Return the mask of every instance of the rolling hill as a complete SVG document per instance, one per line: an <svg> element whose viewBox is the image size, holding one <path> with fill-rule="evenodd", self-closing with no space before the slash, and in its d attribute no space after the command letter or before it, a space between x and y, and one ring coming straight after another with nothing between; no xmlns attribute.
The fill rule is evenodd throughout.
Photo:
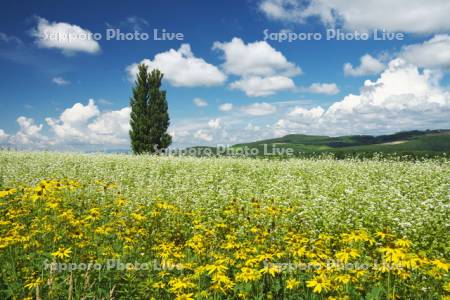
<svg viewBox="0 0 450 300"><path fill-rule="evenodd" d="M277 138L253 142L234 145L232 148L236 150L259 148L259 153L263 153L264 149L281 148L291 148L296 155L307 155L325 153L332 153L339 157L351 154L358 154L371 155L375 153L379 153L420 156L433 155L438 155L444 153L450 153L450 130L431 130L421 131L415 130L395 133L395 134L375 136L367 135L355 135L334 137L297 134L292 134Z"/></svg>

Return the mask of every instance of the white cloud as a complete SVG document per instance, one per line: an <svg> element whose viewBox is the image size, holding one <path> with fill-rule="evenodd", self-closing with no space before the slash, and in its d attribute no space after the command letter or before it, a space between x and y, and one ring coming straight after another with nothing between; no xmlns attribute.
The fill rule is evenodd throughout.
<svg viewBox="0 0 450 300"><path fill-rule="evenodd" d="M130 107L125 107L119 110L103 112L96 118L94 122L90 123L88 126L89 131L93 134L93 143L101 143L121 145L126 145L128 142L128 136L130 128L129 122L131 109Z"/></svg>
<svg viewBox="0 0 450 300"><path fill-rule="evenodd" d="M260 102L262 103L254 103L250 105L244 106L243 106L239 109L244 113L253 116L263 116L272 114L276 112L277 108L273 105L265 102Z"/></svg>
<svg viewBox="0 0 450 300"><path fill-rule="evenodd" d="M95 102L93 99L89 99L88 103L85 107L83 104L79 103L74 104L71 108L64 110L59 119L64 123L71 124L79 124L87 122L91 118L99 115L100 113L97 106L96 107Z"/></svg>
<svg viewBox="0 0 450 300"><path fill-rule="evenodd" d="M0 142L3 142L7 140L9 136L10 135L6 134L4 130L0 129Z"/></svg>
<svg viewBox="0 0 450 300"><path fill-rule="evenodd" d="M214 129L218 129L222 127L221 119L219 118L215 118L217 119L213 119L209 120L208 125L210 128Z"/></svg>
<svg viewBox="0 0 450 300"><path fill-rule="evenodd" d="M42 131L43 126L42 124L36 125L33 119L21 116L16 120L20 127L19 131L17 133L10 137L9 142L15 145L30 145L39 146L42 142L46 140L46 137L41 134L41 129Z"/></svg>
<svg viewBox="0 0 450 300"><path fill-rule="evenodd" d="M204 59L195 57L189 44L182 44L178 50L171 49L163 53L156 54L153 60L145 59L140 62L149 66L149 70L158 69L164 73L164 78L170 82L174 86L183 86L187 87L202 86L214 86L223 84L227 77L215 66L206 62ZM136 63L126 67L130 79L134 80L138 70L138 64Z"/></svg>
<svg viewBox="0 0 450 300"><path fill-rule="evenodd" d="M202 129L198 130L197 130L194 135L194 138L196 138L203 141L210 142L213 140L213 137L211 133L206 130Z"/></svg>
<svg viewBox="0 0 450 300"><path fill-rule="evenodd" d="M52 82L58 85L66 85L70 84L70 81L65 80L63 77L54 77L53 79L52 77Z"/></svg>
<svg viewBox="0 0 450 300"><path fill-rule="evenodd" d="M241 39L235 37L228 43L215 42L212 48L223 51L225 60L223 67L226 72L230 74L242 76L271 76L275 75L292 76L301 74L301 69L293 63L289 62L283 54L272 47L265 41L259 41L252 43L245 44Z"/></svg>
<svg viewBox="0 0 450 300"><path fill-rule="evenodd" d="M252 123L248 123L246 127L245 126L245 130L249 131L253 131L256 132L261 130L261 127L253 124Z"/></svg>
<svg viewBox="0 0 450 300"><path fill-rule="evenodd" d="M253 97L266 96L274 94L279 91L292 89L295 88L295 84L292 79L284 76L273 76L267 77L251 76L249 77L245 77L230 84L230 89L237 89L241 90L245 92L247 96Z"/></svg>
<svg viewBox="0 0 450 300"><path fill-rule="evenodd" d="M220 111L225 112L231 111L233 108L233 104L231 103L224 103L220 105L219 108Z"/></svg>
<svg viewBox="0 0 450 300"><path fill-rule="evenodd" d="M231 83L230 88L244 91L247 96L253 97L266 96L274 94L279 91L293 89L295 85L291 77L302 73L301 69L293 63L289 62L283 54L275 49L265 41L259 41L246 44L239 38L234 37L230 42L215 42L212 48L223 51L225 61L222 66L226 73L234 75L241 76L241 78Z"/></svg>
<svg viewBox="0 0 450 300"><path fill-rule="evenodd" d="M397 1L385 0L350 1L340 0L312 0L308 1L298 0L262 0L259 6L260 10L269 18L282 21L303 23L312 17L317 17L327 26L333 27L337 24L341 24L345 29L350 30L368 31L374 29L384 29L391 32L432 33L441 33L450 30L450 18L447 17L450 10L450 2L446 0L395 0Z"/></svg>
<svg viewBox="0 0 450 300"><path fill-rule="evenodd" d="M360 59L360 65L357 67L352 67L354 66L350 63L346 63L343 68L345 76L361 76L372 75L377 74L381 72L385 69L385 65L379 60L375 58L368 54L364 54Z"/></svg>
<svg viewBox="0 0 450 300"><path fill-rule="evenodd" d="M75 103L72 107L65 110L57 119L51 118L46 118L46 122L50 127L51 131L55 134L57 141L68 144L94 144L117 145L128 145L128 140L129 122L130 108L126 107L116 111L112 111L100 112L94 100L90 99L87 105L80 103Z"/></svg>
<svg viewBox="0 0 450 300"><path fill-rule="evenodd" d="M328 134L332 135L370 133L376 134L415 129L433 129L450 127L450 122L448 118L450 114L450 93L439 85L440 73L426 69L421 72L416 66L407 63L401 59L395 59L390 62L387 68L376 81L366 80L359 95L350 94L332 105L326 111L319 107L308 109L297 107L277 122L274 128L284 133L291 132L303 132L319 134Z"/></svg>
<svg viewBox="0 0 450 300"><path fill-rule="evenodd" d="M335 83L314 83L309 86L309 87L304 90L311 93L322 94L331 95L335 95L339 93L340 91L338 87Z"/></svg>
<svg viewBox="0 0 450 300"><path fill-rule="evenodd" d="M204 107L208 105L208 102L205 100L201 98L194 98L193 101L194 104L199 107Z"/></svg>
<svg viewBox="0 0 450 300"><path fill-rule="evenodd" d="M49 23L46 19L38 17L37 19L38 23L36 28L32 29L31 34L35 38L35 43L42 48L54 48L62 50L62 53L66 55L72 55L77 52L96 53L100 52L100 47L97 41L94 40L91 32L76 25L62 22L55 22Z"/></svg>
<svg viewBox="0 0 450 300"><path fill-rule="evenodd" d="M409 62L418 66L428 68L439 68L450 69L450 36L447 34L443 34L441 35L436 35L432 38L420 44L416 44L405 46L402 50L399 56Z"/></svg>
<svg viewBox="0 0 450 300"><path fill-rule="evenodd" d="M313 119L317 119L321 117L324 113L325 112L323 108L319 106L311 109L307 109L297 106L295 108L291 110L288 114L289 117L298 118L306 118L310 120Z"/></svg>

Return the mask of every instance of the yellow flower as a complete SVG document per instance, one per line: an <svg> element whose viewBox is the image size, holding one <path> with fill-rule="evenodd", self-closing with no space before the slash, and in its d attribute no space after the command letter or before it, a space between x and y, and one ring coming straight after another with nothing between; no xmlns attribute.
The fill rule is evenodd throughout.
<svg viewBox="0 0 450 300"><path fill-rule="evenodd" d="M18 190L14 189L6 189L1 191L0 192L0 198L2 198L13 194Z"/></svg>
<svg viewBox="0 0 450 300"><path fill-rule="evenodd" d="M435 259L431 261L431 265L432 264L439 269L443 270L447 272L448 272L449 268L449 266L450 264L442 261L438 259Z"/></svg>
<svg viewBox="0 0 450 300"><path fill-rule="evenodd" d="M43 283L45 282L42 279L38 278L34 280L32 280L26 284L25 285L26 288L30 290L38 287Z"/></svg>
<svg viewBox="0 0 450 300"><path fill-rule="evenodd" d="M236 280L242 282L248 282L255 281L261 278L261 273L256 270L247 267L243 267L240 273L236 275Z"/></svg>
<svg viewBox="0 0 450 300"><path fill-rule="evenodd" d="M133 219L139 222L142 221L143 221L147 218L143 215L138 213L132 213L131 215Z"/></svg>
<svg viewBox="0 0 450 300"><path fill-rule="evenodd" d="M106 225L103 225L98 227L93 231L96 233L102 235L106 235L112 232L113 229L110 227Z"/></svg>
<svg viewBox="0 0 450 300"><path fill-rule="evenodd" d="M323 291L328 291L331 287L331 283L329 279L328 279L324 276L317 276L307 282L307 287L315 288L313 290L314 293L320 293Z"/></svg>
<svg viewBox="0 0 450 300"><path fill-rule="evenodd" d="M306 247L303 246L295 250L294 251L293 253L294 257L303 257L307 254L307 250Z"/></svg>
<svg viewBox="0 0 450 300"><path fill-rule="evenodd" d="M57 251L52 253L51 255L55 257L57 257L63 259L67 257L70 257L70 253L72 252L70 247L66 249L64 247L60 247Z"/></svg>
<svg viewBox="0 0 450 300"><path fill-rule="evenodd" d="M450 281L448 282L443 285L443 289L447 292L450 292Z"/></svg>
<svg viewBox="0 0 450 300"><path fill-rule="evenodd" d="M346 284L351 281L351 276L348 274L341 274L343 275L339 275L336 277L336 281L345 285Z"/></svg>
<svg viewBox="0 0 450 300"><path fill-rule="evenodd" d="M69 235L73 238L80 239L84 236L83 232L76 230L78 231L75 231Z"/></svg>
<svg viewBox="0 0 450 300"><path fill-rule="evenodd" d="M227 228L228 226L224 223L219 223L215 225L217 228Z"/></svg>
<svg viewBox="0 0 450 300"><path fill-rule="evenodd" d="M165 283L161 281L160 281L153 283L152 286L154 289L161 289L165 288Z"/></svg>
<svg viewBox="0 0 450 300"><path fill-rule="evenodd" d="M223 274L217 273L219 274L215 274L212 278L212 282L215 283L212 285L212 289L220 291L224 293L228 290L232 289L233 288L235 284L230 279L230 278Z"/></svg>
<svg viewBox="0 0 450 300"><path fill-rule="evenodd" d="M297 280L293 278L289 279L288 279L286 283L286 288L290 290L297 288L300 284L300 281Z"/></svg>
<svg viewBox="0 0 450 300"><path fill-rule="evenodd" d="M396 241L395 244L398 247L405 248L409 248L412 244L412 242L406 239L400 239Z"/></svg>
<svg viewBox="0 0 450 300"><path fill-rule="evenodd" d="M31 281L25 285L25 288L32 289L39 287L44 281L42 279L38 278L36 279Z"/></svg>
<svg viewBox="0 0 450 300"><path fill-rule="evenodd" d="M228 268L228 267L224 265L217 264L214 264L210 265L206 265L204 268L206 272L210 275L214 273L222 273L229 269Z"/></svg>
<svg viewBox="0 0 450 300"><path fill-rule="evenodd" d="M281 268L279 266L268 264L270 265L267 265L262 269L259 271L263 274L269 274L273 277L275 277L275 275L281 272Z"/></svg>
<svg viewBox="0 0 450 300"><path fill-rule="evenodd" d="M352 248L348 248L343 251L339 252L336 254L336 258L340 260L345 263L346 263L352 258L360 257L359 256L359 254L357 250Z"/></svg>
<svg viewBox="0 0 450 300"><path fill-rule="evenodd" d="M173 292L178 292L182 290L192 288L196 286L186 278L176 278L169 281L169 285L171 286L170 290Z"/></svg>
<svg viewBox="0 0 450 300"><path fill-rule="evenodd" d="M126 199L122 198L118 198L115 202L115 205L118 206L123 206L127 203Z"/></svg>
<svg viewBox="0 0 450 300"><path fill-rule="evenodd" d="M347 233L343 234L342 235L342 239L345 243L349 243L362 241L366 241L372 244L374 242L373 241L365 231L361 230L357 231L355 231L348 234Z"/></svg>
<svg viewBox="0 0 450 300"><path fill-rule="evenodd" d="M94 219L95 220L99 218L101 213L100 214L100 209L98 208L93 208L89 210L90 216L87 218L92 219Z"/></svg>
<svg viewBox="0 0 450 300"><path fill-rule="evenodd" d="M183 294L179 295L174 299L177 300L194 300L193 295L193 293L189 293L187 294Z"/></svg>
<svg viewBox="0 0 450 300"><path fill-rule="evenodd" d="M384 253L387 262L392 263L390 262L397 263L398 263L406 257L406 255L402 249L396 248L386 247L382 247L377 250L383 253Z"/></svg>

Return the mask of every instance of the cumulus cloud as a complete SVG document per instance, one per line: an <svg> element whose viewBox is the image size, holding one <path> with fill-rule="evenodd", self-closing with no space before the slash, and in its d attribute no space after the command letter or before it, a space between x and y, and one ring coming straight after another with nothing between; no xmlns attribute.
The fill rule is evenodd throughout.
<svg viewBox="0 0 450 300"><path fill-rule="evenodd" d="M66 80L62 77L54 77L53 79L52 77L52 82L58 85L66 85L70 84L70 81Z"/></svg>
<svg viewBox="0 0 450 300"><path fill-rule="evenodd" d="M284 76L274 76L266 77L252 76L250 77L245 77L230 84L230 89L238 89L244 91L247 96L251 97L268 96L274 94L279 91L292 89L296 87L292 79Z"/></svg>
<svg viewBox="0 0 450 300"><path fill-rule="evenodd" d="M17 122L20 128L18 132L10 137L9 142L16 145L26 145L26 146L30 145L39 146L48 139L43 135L41 133L43 126L42 124L36 125L34 119L21 116L17 118Z"/></svg>
<svg viewBox="0 0 450 300"><path fill-rule="evenodd" d="M119 110L103 112L93 122L88 125L88 129L94 135L93 141L97 143L101 143L123 145L128 143L128 134L130 129L129 120L130 116L131 108L125 107Z"/></svg>
<svg viewBox="0 0 450 300"><path fill-rule="evenodd" d="M201 98L194 98L193 101L194 104L199 107L204 107L208 105L208 102L205 100Z"/></svg>
<svg viewBox="0 0 450 300"><path fill-rule="evenodd" d="M338 87L335 83L313 83L308 87L304 90L311 93L322 94L331 95L335 95L339 93L340 91Z"/></svg>
<svg viewBox="0 0 450 300"><path fill-rule="evenodd" d="M219 110L223 112L227 112L232 110L233 108L233 104L231 103L224 103L220 105L219 106Z"/></svg>
<svg viewBox="0 0 450 300"><path fill-rule="evenodd" d="M213 119L209 120L208 125L210 128L214 129L218 129L222 127L222 123L220 118L215 118L217 119Z"/></svg>
<svg viewBox="0 0 450 300"><path fill-rule="evenodd" d="M206 62L204 59L195 57L189 44L182 44L178 50L172 49L155 55L154 60L145 59L140 62L148 66L149 70L158 69L164 73L164 77L168 82L174 86L194 87L197 86L214 86L223 84L227 77L215 66ZM134 80L138 70L138 62L127 67L126 69L130 79Z"/></svg>
<svg viewBox="0 0 450 300"><path fill-rule="evenodd" d="M50 22L43 18L37 17L37 26L31 30L31 34L35 39L35 43L42 48L53 48L61 50L63 54L70 56L78 52L97 53L100 51L100 47L97 41L92 36L91 32L76 25L62 22Z"/></svg>
<svg viewBox="0 0 450 300"><path fill-rule="evenodd" d="M234 37L230 42L215 42L212 48L223 51L225 61L223 67L227 73L240 76L271 76L276 75L293 76L301 73L301 69L293 63L289 62L283 54L272 47L265 41L259 41L252 43L245 44L242 39Z"/></svg>
<svg viewBox="0 0 450 300"><path fill-rule="evenodd" d="M69 144L95 144L118 145L126 145L128 141L130 107L126 107L120 110L114 111L100 112L94 100L90 99L87 104L77 103L70 108L65 109L61 115L57 118L46 118L46 121L51 130L55 135L57 140Z"/></svg>
<svg viewBox="0 0 450 300"><path fill-rule="evenodd" d="M341 24L345 29L350 30L366 31L376 29L384 29L391 32L432 33L441 33L450 30L450 20L448 17L448 11L450 11L450 2L446 0L431 0L427 1L417 0L399 0L395 1L385 0L352 1L332 0L311 0L307 1L299 0L262 0L259 5L259 9L270 19L291 22L304 23L310 18L317 18L322 21L325 25L333 27L337 24Z"/></svg>
<svg viewBox="0 0 450 300"><path fill-rule="evenodd" d="M2 129L0 129L0 143L6 141L8 139L9 135L5 133L6 132Z"/></svg>
<svg viewBox="0 0 450 300"><path fill-rule="evenodd" d="M268 96L282 90L287 90L296 87L291 77L302 73L301 69L293 63L289 62L283 54L272 47L265 41L259 41L246 44L239 38L234 37L230 42L214 42L213 49L222 51L224 56L225 61L222 66L226 73L242 77L240 79L231 83L229 88L241 90L251 97Z"/></svg>
<svg viewBox="0 0 450 300"><path fill-rule="evenodd" d="M319 106L311 109L307 109L297 106L288 113L289 118L290 117L297 118L306 118L310 120L317 119L321 117L324 114L325 110L321 107Z"/></svg>
<svg viewBox="0 0 450 300"><path fill-rule="evenodd" d="M443 34L439 35L436 35L432 38L422 43L405 46L402 50L399 56L409 62L418 66L428 68L437 68L450 69L450 36L447 34Z"/></svg>
<svg viewBox="0 0 450 300"><path fill-rule="evenodd" d="M45 118L46 124L36 124L32 118L21 116L16 120L20 127L17 133L9 135L0 129L0 143L25 148L36 149L53 149L60 150L64 149L77 150L123 148L129 148L129 133L130 127L129 123L131 108L127 106L117 110L100 110L93 99L89 99L86 103L76 103L62 111L60 115L56 117L49 117ZM222 126L221 119L213 120L209 124L210 128ZM183 132L178 132L178 136L183 136Z"/></svg>
<svg viewBox="0 0 450 300"><path fill-rule="evenodd" d="M360 59L360 66L355 67L350 63L346 63L343 68L345 76L362 76L378 74L385 69L385 65L379 60L375 58L368 54L364 54Z"/></svg>
<svg viewBox="0 0 450 300"><path fill-rule="evenodd" d="M253 116L263 116L272 114L276 112L277 110L276 106L273 105L265 102L260 102L262 103L254 103L249 105L243 106L239 109L244 113Z"/></svg>
<svg viewBox="0 0 450 300"><path fill-rule="evenodd" d="M116 146L125 147L129 147L129 140L128 133L130 128L129 121L131 108L127 107L117 110L100 112L94 100L90 99L87 104L80 103L76 103L71 107L64 110L58 117L54 118L49 117L45 119L49 129L44 132L44 124L35 124L34 119L21 116L16 120L20 127L18 132L12 135L8 135L2 130L0 130L0 142L24 148L59 149L70 149L79 150L93 146L100 146L104 148Z"/></svg>
<svg viewBox="0 0 450 300"><path fill-rule="evenodd" d="M326 110L320 107L309 109L298 107L294 108L286 117L281 119L275 124L275 128L284 132L302 132L326 134L381 133L412 129L427 129L446 128L450 127L450 122L447 117L450 113L450 93L439 85L440 74L427 69L421 71L415 66L400 59L395 59L390 62L387 68L376 81L366 80L359 95L350 94L332 105Z"/></svg>

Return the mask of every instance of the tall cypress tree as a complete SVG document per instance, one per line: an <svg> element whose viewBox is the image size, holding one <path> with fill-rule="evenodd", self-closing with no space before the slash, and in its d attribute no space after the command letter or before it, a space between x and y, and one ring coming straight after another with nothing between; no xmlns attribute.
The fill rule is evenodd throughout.
<svg viewBox="0 0 450 300"><path fill-rule="evenodd" d="M171 144L171 137L167 132L169 125L168 105L166 99L166 92L160 90L163 74L158 70L153 70L150 74L146 65L141 64L138 67L138 72L130 103L131 108L130 121L131 128L130 132L131 146L133 153L137 154L148 153L153 153L157 150L165 149Z"/></svg>
<svg viewBox="0 0 450 300"><path fill-rule="evenodd" d="M163 74L159 70L155 69L148 75L148 80L150 88L149 95L149 104L148 106L150 122L149 139L154 148L159 149L166 149L170 145L172 140L170 135L167 132L170 122L169 123L168 106L166 96L166 91L160 90Z"/></svg>
<svg viewBox="0 0 450 300"><path fill-rule="evenodd" d="M131 128L129 132L130 136L132 152L136 154L140 154L148 151L147 147L146 132L148 131L147 108L149 96L148 92L149 90L147 65L141 64L138 67L138 72L130 101L131 110L130 119L130 124Z"/></svg>

